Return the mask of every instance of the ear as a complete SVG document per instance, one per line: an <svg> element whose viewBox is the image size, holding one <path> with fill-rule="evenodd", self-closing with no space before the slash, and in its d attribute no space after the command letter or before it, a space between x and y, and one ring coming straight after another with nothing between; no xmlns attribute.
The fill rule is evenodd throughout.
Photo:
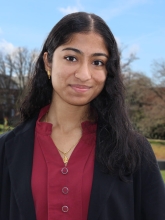
<svg viewBox="0 0 165 220"><path fill-rule="evenodd" d="M44 64L45 66L45 70L48 71L49 70L50 72L51 68L51 65L48 61L48 52L44 52L43 57Z"/></svg>

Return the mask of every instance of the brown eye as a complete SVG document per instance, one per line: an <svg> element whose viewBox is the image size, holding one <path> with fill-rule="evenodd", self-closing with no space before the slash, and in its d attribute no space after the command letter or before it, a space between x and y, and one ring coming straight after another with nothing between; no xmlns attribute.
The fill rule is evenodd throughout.
<svg viewBox="0 0 165 220"><path fill-rule="evenodd" d="M103 66L104 64L102 61L98 60L97 60L93 62L94 65L99 66Z"/></svg>
<svg viewBox="0 0 165 220"><path fill-rule="evenodd" d="M72 56L65 56L65 58L67 61L74 62L78 60L74 57Z"/></svg>

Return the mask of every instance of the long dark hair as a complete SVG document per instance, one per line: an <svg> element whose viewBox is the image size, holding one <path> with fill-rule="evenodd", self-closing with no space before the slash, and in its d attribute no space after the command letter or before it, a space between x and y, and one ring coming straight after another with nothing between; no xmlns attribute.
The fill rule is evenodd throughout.
<svg viewBox="0 0 165 220"><path fill-rule="evenodd" d="M41 52L36 63L33 77L31 83L28 88L29 90L28 94L23 101L20 110L23 122L31 118L42 109L41 108L49 104L52 98L52 87L51 80L48 79L43 60L43 56L44 52L48 52L48 62L52 61L53 54L57 47L67 42L71 38L74 33L87 32L92 31L102 36L110 55L106 67L108 72L104 88L100 94L90 103L97 113L98 119L97 140L96 155L97 159L109 173L119 173L120 177L123 179L126 174L130 174L134 172L140 162L140 150L137 144L135 132L132 127L126 112L124 97L124 87L123 85L120 67L120 58L115 38L107 25L98 15L82 12L70 14L64 17L53 27L44 44Z"/></svg>

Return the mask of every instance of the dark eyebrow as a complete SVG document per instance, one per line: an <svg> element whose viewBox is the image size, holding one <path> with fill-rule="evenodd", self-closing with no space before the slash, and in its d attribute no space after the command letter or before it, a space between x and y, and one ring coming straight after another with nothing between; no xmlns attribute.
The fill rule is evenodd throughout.
<svg viewBox="0 0 165 220"><path fill-rule="evenodd" d="M61 51L67 50L71 50L80 54L84 54L79 50L74 48L68 47L69 48L65 48Z"/></svg>
<svg viewBox="0 0 165 220"><path fill-rule="evenodd" d="M107 54L103 53L95 53L91 56L106 56L104 57L109 58Z"/></svg>
<svg viewBox="0 0 165 220"><path fill-rule="evenodd" d="M83 52L75 48L67 47L69 48L65 48L61 51L67 50L71 50L77 53L82 54L83 54ZM108 55L104 53L95 53L91 55L94 56L106 56L104 57L108 58Z"/></svg>

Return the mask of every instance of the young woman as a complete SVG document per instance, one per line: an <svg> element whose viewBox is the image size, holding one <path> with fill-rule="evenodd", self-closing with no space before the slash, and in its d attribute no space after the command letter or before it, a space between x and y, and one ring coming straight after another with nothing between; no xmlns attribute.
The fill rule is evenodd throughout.
<svg viewBox="0 0 165 220"><path fill-rule="evenodd" d="M133 130L126 113L124 99L124 92L120 68L119 54L115 40L110 30L104 21L96 15L82 12L67 15L58 22L49 34L36 63L33 77L27 94L20 109L22 123L13 130L0 138L0 220L52 220L56 219L67 220L165 220L165 187L152 150L148 142Z"/></svg>

